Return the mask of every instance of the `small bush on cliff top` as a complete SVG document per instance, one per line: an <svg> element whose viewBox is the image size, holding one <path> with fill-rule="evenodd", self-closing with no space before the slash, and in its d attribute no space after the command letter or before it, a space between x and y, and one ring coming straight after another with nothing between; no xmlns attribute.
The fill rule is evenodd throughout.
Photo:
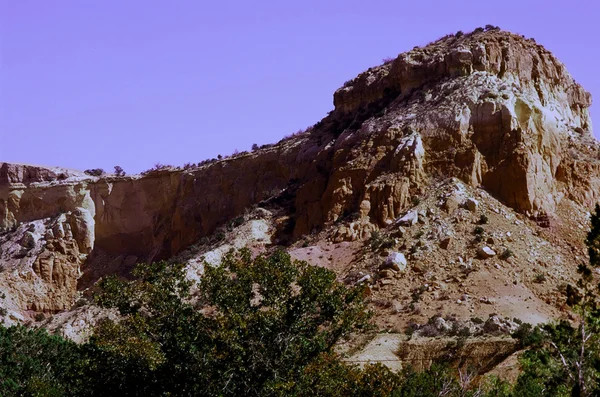
<svg viewBox="0 0 600 397"><path fill-rule="evenodd" d="M95 169L88 169L83 172L86 174L92 176L101 176L105 174L105 172L103 169L99 168Z"/></svg>

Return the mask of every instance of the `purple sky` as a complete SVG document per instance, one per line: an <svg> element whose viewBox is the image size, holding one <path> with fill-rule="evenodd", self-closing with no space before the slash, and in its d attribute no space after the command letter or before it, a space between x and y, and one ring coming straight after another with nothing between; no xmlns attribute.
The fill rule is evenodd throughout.
<svg viewBox="0 0 600 397"><path fill-rule="evenodd" d="M354 1L252 1L60 0L56 1L0 0L0 161L55 165L79 169L100 167L110 171L116 163L132 174L148 168L157 162L178 165L249 149L251 145L275 142L284 136L315 123L333 108L331 94L347 80L380 61L458 30L469 31L489 23L536 39L561 59L578 82L594 95L600 96L599 66L600 62L600 7L595 0L562 2L538 1ZM595 134L600 136L600 121Z"/></svg>

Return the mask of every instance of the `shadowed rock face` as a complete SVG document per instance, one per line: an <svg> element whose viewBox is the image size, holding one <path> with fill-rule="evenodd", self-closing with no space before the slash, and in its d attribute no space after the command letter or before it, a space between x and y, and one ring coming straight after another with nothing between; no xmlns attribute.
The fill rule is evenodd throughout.
<svg viewBox="0 0 600 397"><path fill-rule="evenodd" d="M0 165L0 228L9 229L20 223L46 219L55 220L62 214L71 214L72 237L84 274L101 275L141 261L169 257L213 231L216 226L242 213L248 207L276 195L291 197L288 211L293 220L293 235L297 238L353 214L356 221L338 233L337 239L365 239L377 228L393 222L433 178L456 177L473 186L481 186L508 206L531 215L552 214L560 200L569 199L587 207L600 200L600 150L592 135L588 111L591 95L578 85L554 56L534 42L506 32L490 31L457 37L449 36L424 47L400 55L393 62L369 69L334 93L335 111L304 133L285 140L274 146L187 170L168 169L134 177L91 177L75 171L11 164ZM72 295L74 283L62 283L67 297ZM42 246L52 239L41 239ZM48 311L61 309L50 305Z"/></svg>

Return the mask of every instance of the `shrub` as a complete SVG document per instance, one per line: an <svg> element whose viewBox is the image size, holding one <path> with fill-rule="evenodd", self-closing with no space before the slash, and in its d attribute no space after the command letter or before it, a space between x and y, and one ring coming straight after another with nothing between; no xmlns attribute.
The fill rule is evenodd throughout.
<svg viewBox="0 0 600 397"><path fill-rule="evenodd" d="M419 335L426 337L436 337L441 335L441 332L432 324L427 324L425 325L419 329Z"/></svg>
<svg viewBox="0 0 600 397"><path fill-rule="evenodd" d="M459 30L459 31L456 32L455 37L458 38L462 37L464 34L464 32Z"/></svg>
<svg viewBox="0 0 600 397"><path fill-rule="evenodd" d="M259 146L255 143L253 144L252 145L251 150L254 151L255 151L259 150Z"/></svg>
<svg viewBox="0 0 600 397"><path fill-rule="evenodd" d="M91 176L95 176L99 177L105 174L105 172L103 169L99 168L95 169L88 169L84 171L84 173Z"/></svg>
<svg viewBox="0 0 600 397"><path fill-rule="evenodd" d="M168 169L174 167L171 165L167 165L159 163L156 163L153 167L142 172L141 173L142 175L146 175L151 173L154 172Z"/></svg>
<svg viewBox="0 0 600 397"><path fill-rule="evenodd" d="M545 274L540 272L539 272L535 274L534 278L534 282L540 284L544 283L547 279Z"/></svg>
<svg viewBox="0 0 600 397"><path fill-rule="evenodd" d="M513 252L510 249L506 248L500 255L500 259L505 260L506 260L513 256Z"/></svg>
<svg viewBox="0 0 600 397"><path fill-rule="evenodd" d="M474 234L477 235L482 235L485 231L485 229L484 228L480 226L476 226L474 230Z"/></svg>
<svg viewBox="0 0 600 397"><path fill-rule="evenodd" d="M44 314L42 313L37 313L34 318L36 322L40 322L45 320L46 318Z"/></svg>
<svg viewBox="0 0 600 397"><path fill-rule="evenodd" d="M477 222L481 225L482 224L487 224L489 220L487 216L488 215L482 214L480 217L479 221Z"/></svg>
<svg viewBox="0 0 600 397"><path fill-rule="evenodd" d="M395 243L394 239L388 235L383 233L379 231L372 232L369 240L369 244L372 250L387 249L393 247Z"/></svg>
<svg viewBox="0 0 600 397"><path fill-rule="evenodd" d="M126 174L122 167L118 166L114 166L114 174L119 177L122 177L126 175Z"/></svg>
<svg viewBox="0 0 600 397"><path fill-rule="evenodd" d="M393 62L395 58L391 57L386 57L382 59L383 64L388 64Z"/></svg>

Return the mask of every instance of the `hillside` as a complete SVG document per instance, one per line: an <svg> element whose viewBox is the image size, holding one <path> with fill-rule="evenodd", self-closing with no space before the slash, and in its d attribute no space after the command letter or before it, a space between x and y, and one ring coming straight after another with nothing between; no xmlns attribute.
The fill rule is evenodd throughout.
<svg viewBox="0 0 600 397"><path fill-rule="evenodd" d="M203 259L216 264L227 249L247 246L260 253L283 245L295 258L332 269L347 284L369 283L370 303L377 313L376 322L380 329L401 333L410 322L422 324L438 314L478 330L472 319L494 315L536 323L571 315L565 304L564 288L577 279L576 266L587 259L583 243L592 206L600 200L600 145L593 137L590 116L591 95L575 82L562 63L534 40L495 29L463 35L450 35L359 74L334 93L334 111L305 131L256 150L185 167L166 167L135 176L91 176L72 170L3 163L0 167L0 289L7 294L1 305L9 310L4 323L34 321L36 313L55 314L48 326L72 337L97 317L74 305L99 278L108 274L126 275L135 263L167 259L186 262L190 278L202 277Z"/></svg>

